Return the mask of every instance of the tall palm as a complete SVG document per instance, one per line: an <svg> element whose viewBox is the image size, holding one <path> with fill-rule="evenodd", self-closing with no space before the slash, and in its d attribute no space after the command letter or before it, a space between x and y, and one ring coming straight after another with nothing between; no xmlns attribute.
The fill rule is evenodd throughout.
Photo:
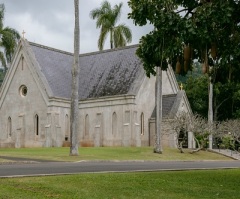
<svg viewBox="0 0 240 199"><path fill-rule="evenodd" d="M6 71L7 67L7 63L11 62L14 51L17 45L18 40L20 39L20 35L19 34L16 30L9 27L4 28L3 24L5 7L4 8L4 4L0 4L0 49L4 49L2 50L0 50L0 62L5 69Z"/></svg>
<svg viewBox="0 0 240 199"><path fill-rule="evenodd" d="M78 103L79 103L78 97L79 79L79 70L80 72L79 63L80 42L79 34L80 36L79 17L79 0L74 0L75 16L74 40L74 60L72 68L72 89L71 104L71 108L70 113L71 111L70 124L70 140L71 144L70 149L70 154L71 156L75 156L79 155L78 148L78 142L79 144L78 137L79 127L78 123L79 115Z"/></svg>
<svg viewBox="0 0 240 199"><path fill-rule="evenodd" d="M98 41L98 46L99 50L103 50L103 46L108 35L109 33L110 35L110 43L111 49L114 48L125 46L132 41L132 34L130 28L124 24L120 24L116 26L121 14L121 10L123 3L121 3L118 5L116 5L112 8L110 3L107 1L103 1L100 8L93 9L90 13L90 17L97 20L96 22L96 26L97 28L101 28L100 35Z"/></svg>

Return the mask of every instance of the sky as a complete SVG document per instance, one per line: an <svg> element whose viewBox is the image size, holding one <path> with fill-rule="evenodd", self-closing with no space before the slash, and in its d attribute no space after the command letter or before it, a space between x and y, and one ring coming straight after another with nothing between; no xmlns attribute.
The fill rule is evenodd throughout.
<svg viewBox="0 0 240 199"><path fill-rule="evenodd" d="M73 53L74 19L74 0L0 0L5 6L4 27L8 26L17 30L22 35L23 29L25 32L24 37L29 41L55 48ZM96 21L90 18L89 14L91 10L101 6L102 0L79 0L80 24L80 53L86 53L96 51L98 51L97 42L101 30L96 28ZM135 26L132 20L127 18L129 12L131 11L127 4L128 0L108 0L112 6L123 2L121 18L117 24L124 23L132 29L132 37L133 35L132 43L127 45L138 44L140 37L148 33L152 30L152 26L148 25L143 27ZM110 42L108 38L105 43L104 49L110 49Z"/></svg>

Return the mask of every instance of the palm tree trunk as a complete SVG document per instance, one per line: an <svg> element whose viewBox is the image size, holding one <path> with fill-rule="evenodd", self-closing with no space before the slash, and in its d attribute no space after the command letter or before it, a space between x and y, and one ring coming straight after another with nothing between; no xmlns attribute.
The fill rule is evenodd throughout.
<svg viewBox="0 0 240 199"><path fill-rule="evenodd" d="M110 44L112 50L113 48L113 29L110 29Z"/></svg>
<svg viewBox="0 0 240 199"><path fill-rule="evenodd" d="M209 99L208 114L208 122L211 129L212 129L213 119L213 85L211 76L209 76ZM212 132L210 132L209 137L209 149L212 149Z"/></svg>
<svg viewBox="0 0 240 199"><path fill-rule="evenodd" d="M79 50L80 46L79 41L80 34L79 21L79 0L74 0L75 16L75 20L74 39L74 62L72 68L72 90L71 103L70 132L70 143L71 141L70 148L70 155L75 156L79 155L78 148L78 142L79 144L78 137L78 132L79 128L78 123L78 111L79 113L78 104L78 97L79 77Z"/></svg>
<svg viewBox="0 0 240 199"><path fill-rule="evenodd" d="M157 153L162 153L161 136L161 131L162 113L162 71L161 67L157 67L156 72L156 79L155 96L156 111L155 124L155 128L156 134L155 147L154 152Z"/></svg>

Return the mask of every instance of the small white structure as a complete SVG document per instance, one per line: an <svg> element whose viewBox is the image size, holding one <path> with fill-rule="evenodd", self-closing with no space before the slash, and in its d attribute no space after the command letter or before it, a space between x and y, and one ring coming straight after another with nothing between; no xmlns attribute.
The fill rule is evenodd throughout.
<svg viewBox="0 0 240 199"><path fill-rule="evenodd" d="M79 109L80 117L79 122L80 126L79 141L80 146L148 146L153 144L153 135L154 131L150 129L153 124L152 117L155 105L155 77L147 78L143 69L141 62L135 54L137 45L128 47L85 54L80 55L80 68ZM25 39L21 39L13 59L12 64L7 73L1 88L0 95L0 147L60 147L69 145L71 80L71 69L73 62L73 54L33 43L29 42ZM175 76L171 68L163 72L163 117L170 114L175 114L183 109L189 113L191 110L184 91L179 91ZM174 146L174 142L170 140L164 143L170 146ZM163 130L168 131L169 127Z"/></svg>

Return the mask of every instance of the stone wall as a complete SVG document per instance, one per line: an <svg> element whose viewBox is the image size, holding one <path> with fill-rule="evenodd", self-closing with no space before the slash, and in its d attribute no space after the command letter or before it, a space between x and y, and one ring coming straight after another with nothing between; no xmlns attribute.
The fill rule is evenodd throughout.
<svg viewBox="0 0 240 199"><path fill-rule="evenodd" d="M141 146L139 126L138 115L137 111L134 111L135 103L135 96L128 95L130 96L125 96L103 97L103 98L81 101L80 106L80 145L83 146Z"/></svg>
<svg viewBox="0 0 240 199"><path fill-rule="evenodd" d="M1 101L0 99L1 106L0 113L1 111L0 118L1 128L0 139L5 140L11 140L15 143L15 147L23 147L42 146L45 139L45 127L47 111L47 105L40 90L41 85L37 81L34 77L35 72L32 68L28 66L27 62L23 56L19 54L18 59L14 60L16 61L15 69L11 70L9 69L7 74L8 82L5 82L5 90L1 92Z"/></svg>

